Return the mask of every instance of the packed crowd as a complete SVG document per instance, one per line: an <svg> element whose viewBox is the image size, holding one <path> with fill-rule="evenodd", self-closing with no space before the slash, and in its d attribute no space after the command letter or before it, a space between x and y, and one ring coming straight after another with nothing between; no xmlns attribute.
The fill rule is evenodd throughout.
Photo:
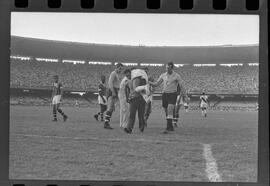
<svg viewBox="0 0 270 186"><path fill-rule="evenodd" d="M78 64L75 65L70 63L53 63L47 62L21 61L12 59L11 64L11 73L10 77L11 87L43 88L51 87L52 81L52 75L58 74L66 89L81 91L84 91L96 89L99 83L99 79L102 74L108 78L109 74L115 67L111 65L100 65ZM203 91L211 93L247 93L258 93L258 75L259 71L258 66L247 66L228 67L217 66L215 67L198 67L190 66L175 68L175 71L180 74L184 82L185 87L190 91L200 92ZM165 70L164 67L149 67L151 76L156 80Z"/></svg>

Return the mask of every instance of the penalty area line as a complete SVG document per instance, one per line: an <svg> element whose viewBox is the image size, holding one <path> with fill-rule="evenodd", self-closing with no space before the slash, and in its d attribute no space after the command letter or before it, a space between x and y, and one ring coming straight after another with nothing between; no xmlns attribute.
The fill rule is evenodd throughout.
<svg viewBox="0 0 270 186"><path fill-rule="evenodd" d="M221 176L219 175L218 170L217 164L215 159L212 154L212 152L211 145L207 144L203 144L203 147L204 157L206 161L206 170L207 176L210 182L222 182Z"/></svg>

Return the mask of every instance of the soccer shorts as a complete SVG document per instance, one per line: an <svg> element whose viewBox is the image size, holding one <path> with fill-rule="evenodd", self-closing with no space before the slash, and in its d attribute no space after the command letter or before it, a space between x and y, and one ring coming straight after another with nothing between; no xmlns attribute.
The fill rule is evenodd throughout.
<svg viewBox="0 0 270 186"><path fill-rule="evenodd" d="M202 102L200 105L201 109L206 109L208 105L206 104L208 103Z"/></svg>
<svg viewBox="0 0 270 186"><path fill-rule="evenodd" d="M162 96L162 104L163 108L167 108L169 104L175 105L176 103L177 97L177 93L175 92L173 93L163 93Z"/></svg>
<svg viewBox="0 0 270 186"><path fill-rule="evenodd" d="M98 95L98 103L100 104L107 105L107 100L106 96L102 96Z"/></svg>
<svg viewBox="0 0 270 186"><path fill-rule="evenodd" d="M60 99L61 101L61 95L56 95L54 96L53 97L52 104L57 104L61 103Z"/></svg>

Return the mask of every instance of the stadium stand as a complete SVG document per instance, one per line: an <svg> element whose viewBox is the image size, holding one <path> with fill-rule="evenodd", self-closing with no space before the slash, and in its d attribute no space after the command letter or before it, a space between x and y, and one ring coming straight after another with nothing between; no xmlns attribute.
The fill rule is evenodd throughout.
<svg viewBox="0 0 270 186"><path fill-rule="evenodd" d="M27 61L22 61L14 59L11 59L11 87L24 88L49 88L52 83L52 76L58 74L67 90L81 91L96 90L99 82L99 78L101 74L109 76L110 72L114 69L114 65L100 65L78 64L65 63L59 62L53 63L49 62ZM189 65L190 66L175 68L175 69L181 76L187 89L191 92L199 92L204 91L208 93L229 93L254 94L258 93L258 66L251 66L243 65L245 66L225 67L221 66L209 67L196 67ZM156 81L159 75L165 71L165 67L149 67L151 75ZM160 91L160 88L155 91Z"/></svg>

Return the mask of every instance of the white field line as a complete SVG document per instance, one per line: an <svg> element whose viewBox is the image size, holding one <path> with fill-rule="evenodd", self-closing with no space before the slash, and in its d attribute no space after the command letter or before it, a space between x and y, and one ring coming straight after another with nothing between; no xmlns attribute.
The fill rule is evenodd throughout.
<svg viewBox="0 0 270 186"><path fill-rule="evenodd" d="M39 138L58 139L69 140L88 141L97 141L116 142L144 142L149 143L168 144L179 144L182 142L171 140L173 139L166 139L162 140L150 139L138 138L134 139L122 138L109 138L103 139L105 138L87 137L72 137L62 136L44 135L26 134L19 133L15 133L12 135L18 136L34 138Z"/></svg>
<svg viewBox="0 0 270 186"><path fill-rule="evenodd" d="M210 182L222 182L221 176L220 176L218 172L218 168L216 162L216 161L213 156L212 154L211 145L207 144L203 144L204 157L206 161L206 171L208 178Z"/></svg>

